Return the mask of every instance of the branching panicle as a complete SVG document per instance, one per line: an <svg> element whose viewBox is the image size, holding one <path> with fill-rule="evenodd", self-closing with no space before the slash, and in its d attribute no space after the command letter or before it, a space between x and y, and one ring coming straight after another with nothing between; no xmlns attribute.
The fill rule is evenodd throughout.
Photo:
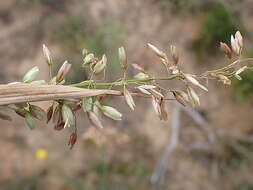
<svg viewBox="0 0 253 190"><path fill-rule="evenodd" d="M90 80L74 84L66 85L75 88L85 88L93 91L101 87L111 89L116 86L122 86L122 92L118 91L113 91L112 95L123 95L127 104L133 111L136 105L133 97L141 97L150 98L155 111L161 120L167 120L167 113L165 107L165 100L175 100L185 106L190 104L194 107L200 105L200 99L196 91L198 89L208 91L207 87L198 80L209 79L220 81L227 85L231 84L231 77L235 77L239 80L243 80L240 75L244 70L252 70L252 67L244 64L253 60L252 58L241 59L243 48L243 39L241 34L238 30L234 36L231 36L231 47L225 43L220 42L220 48L229 61L230 64L218 69L204 72L203 74L197 75L186 73L180 68L181 65L180 58L175 46L171 46L170 51L170 58L162 51L153 45L148 43L148 48L153 51L156 56L160 59L161 64L165 67L167 72L166 76L160 77L152 76L143 68L137 64L130 65L127 60L126 50L123 47L119 48L119 62L121 66L123 75L122 79L111 82L103 82L92 79L93 75L100 75L105 74L105 70L108 64L106 54L99 58L92 53L85 49L82 51L83 61L82 67L90 69ZM38 106L32 105L29 99L22 103L5 105L24 118L28 127L32 129L36 127L36 119L40 119L47 118L47 122L53 121L55 124L55 130L63 130L66 126L70 127L73 126L73 131L70 137L69 144L72 149L77 139L76 115L77 111L82 110L88 118L92 125L102 129L101 114L115 120L122 120L122 114L112 106L104 105L102 99L109 94L105 91L105 95L89 96L68 99L64 98L54 99L51 105L46 112ZM7 85L22 85L25 83L31 85L64 85L66 77L72 65L65 61L59 70L56 76L52 76L53 59L49 50L46 45L43 45L43 53L49 68L49 72L50 80L46 83L45 80L35 80L40 69L36 66L26 73L21 82L16 82L10 83ZM170 89L164 88L159 85L159 81L165 81L179 80L183 82L185 89ZM128 68L133 66L138 72L133 79L127 79ZM11 120L10 116L0 112L0 118L6 120ZM130 92L129 84L131 88L137 91ZM175 99L169 98L168 94L172 95Z"/></svg>

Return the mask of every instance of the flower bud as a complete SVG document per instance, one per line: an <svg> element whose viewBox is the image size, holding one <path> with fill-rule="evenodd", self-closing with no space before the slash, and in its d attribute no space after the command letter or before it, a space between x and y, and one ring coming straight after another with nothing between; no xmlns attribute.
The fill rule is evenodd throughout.
<svg viewBox="0 0 253 190"><path fill-rule="evenodd" d="M145 72L144 68L137 64L132 64L132 66L140 72L145 73Z"/></svg>
<svg viewBox="0 0 253 190"><path fill-rule="evenodd" d="M39 68L36 66L34 67L26 73L24 77L23 78L23 82L25 83L29 83L33 81L35 79L39 72Z"/></svg>
<svg viewBox="0 0 253 190"><path fill-rule="evenodd" d="M220 48L229 59L233 58L232 57L232 50L231 49L226 43L220 42Z"/></svg>
<svg viewBox="0 0 253 190"><path fill-rule="evenodd" d="M152 96L152 105L154 109L156 114L159 116L161 115L161 110L160 106L158 102L159 100L154 96Z"/></svg>
<svg viewBox="0 0 253 190"><path fill-rule="evenodd" d="M119 60L121 65L124 70L126 70L128 66L126 53L124 47L120 47L118 51L119 56Z"/></svg>
<svg viewBox="0 0 253 190"><path fill-rule="evenodd" d="M148 95L152 95L151 94L148 90L141 88L137 87L138 89L139 90L143 93Z"/></svg>
<svg viewBox="0 0 253 190"><path fill-rule="evenodd" d="M71 67L71 64L68 63L68 61L65 61L59 70L56 77L56 80L58 83L64 80L69 71Z"/></svg>
<svg viewBox="0 0 253 190"><path fill-rule="evenodd" d="M153 85L140 85L142 86L138 86L137 89L139 89L142 93L150 95L151 93L150 92L153 88L153 90L157 87ZM154 93L156 93L155 91Z"/></svg>
<svg viewBox="0 0 253 190"><path fill-rule="evenodd" d="M152 85L140 85L142 86L138 86L138 88L142 88L147 90L156 88L156 86Z"/></svg>
<svg viewBox="0 0 253 190"><path fill-rule="evenodd" d="M43 45L43 53L46 59L47 64L50 66L52 65L51 53L50 52L48 48L44 43Z"/></svg>
<svg viewBox="0 0 253 190"><path fill-rule="evenodd" d="M84 59L83 58L83 62L82 66L88 65L92 63L95 57L94 58L94 54L90 53L91 54L86 55Z"/></svg>
<svg viewBox="0 0 253 190"><path fill-rule="evenodd" d="M60 120L62 121L62 114L60 112L60 106L62 105L59 105L55 107L53 114L52 119L54 123Z"/></svg>
<svg viewBox="0 0 253 190"><path fill-rule="evenodd" d="M172 58L175 65L177 65L179 60L179 57L177 53L176 47L173 45L172 44L170 48L171 52Z"/></svg>
<svg viewBox="0 0 253 190"><path fill-rule="evenodd" d="M140 80L144 80L149 78L149 75L148 75L144 73L141 72L139 73L138 74L134 76L134 78Z"/></svg>
<svg viewBox="0 0 253 190"><path fill-rule="evenodd" d="M208 91L208 89L204 86L199 83L192 75L188 74L184 74L184 76L186 79L186 80L190 82L196 86L197 86L206 91Z"/></svg>
<svg viewBox="0 0 253 190"><path fill-rule="evenodd" d="M158 98L163 98L164 96L159 92L153 89L150 89L151 94Z"/></svg>
<svg viewBox="0 0 253 190"><path fill-rule="evenodd" d="M93 112L87 112L88 116L89 119L91 123L95 126L99 128L103 128L103 126L97 115Z"/></svg>
<svg viewBox="0 0 253 190"><path fill-rule="evenodd" d="M235 37L237 40L238 41L238 45L242 48L243 48L243 38L240 32L241 31L237 31L235 35Z"/></svg>
<svg viewBox="0 0 253 190"><path fill-rule="evenodd" d="M132 96L129 91L125 88L124 89L124 95L126 102L131 109L134 110L135 104L135 103Z"/></svg>
<svg viewBox="0 0 253 190"><path fill-rule="evenodd" d="M38 106L34 105L29 105L29 111L31 115L39 120L43 120L43 118L44 118L46 114L44 110Z"/></svg>
<svg viewBox="0 0 253 190"><path fill-rule="evenodd" d="M227 85L231 85L231 80L227 77L223 75L217 75L218 79L223 82L223 84Z"/></svg>
<svg viewBox="0 0 253 190"><path fill-rule="evenodd" d="M100 111L98 106L96 105L94 105L93 107L93 111L99 118L100 114Z"/></svg>
<svg viewBox="0 0 253 190"><path fill-rule="evenodd" d="M152 104L155 111L158 116L159 116L160 120L165 120L163 121L167 120L168 116L167 118L167 112L165 107L165 103L163 98L157 98L153 96L152 97Z"/></svg>
<svg viewBox="0 0 253 190"><path fill-rule="evenodd" d="M171 92L173 93L173 94L177 101L183 105L184 106L186 106L189 101L189 100L188 96L185 92L176 90Z"/></svg>
<svg viewBox="0 0 253 190"><path fill-rule="evenodd" d="M28 113L27 110L26 110L22 108L18 108L16 109L15 110L16 114L17 114L22 117L25 118L26 113Z"/></svg>
<svg viewBox="0 0 253 190"><path fill-rule="evenodd" d="M82 101L82 107L84 112L91 112L93 109L93 102L92 97L85 97L87 98L83 98Z"/></svg>
<svg viewBox="0 0 253 190"><path fill-rule="evenodd" d="M165 102L163 98L161 98L159 103L160 105L161 114L160 115L160 119L165 121L168 120L168 116L166 108Z"/></svg>
<svg viewBox="0 0 253 190"><path fill-rule="evenodd" d="M235 37L232 35L231 36L231 46L235 54L240 55L240 51L241 49L239 45L239 42L237 38L233 38Z"/></svg>
<svg viewBox="0 0 253 190"><path fill-rule="evenodd" d="M87 49L83 48L82 53L82 54L85 58L88 54L89 53Z"/></svg>
<svg viewBox="0 0 253 190"><path fill-rule="evenodd" d="M65 104L64 103L61 110L62 114L62 117L65 124L64 129L66 126L71 127L69 126L74 125L74 116L72 111L69 106L68 106Z"/></svg>
<svg viewBox="0 0 253 190"><path fill-rule="evenodd" d="M75 132L73 132L70 137L68 144L70 147L71 150L75 144L77 140L77 133Z"/></svg>
<svg viewBox="0 0 253 190"><path fill-rule="evenodd" d="M62 121L61 121L57 122L57 123L54 127L55 130L59 131L63 129L64 129L65 123Z"/></svg>
<svg viewBox="0 0 253 190"><path fill-rule="evenodd" d="M148 48L154 52L157 56L163 59L167 58L166 57L166 55L156 47L153 45L149 43L148 44Z"/></svg>
<svg viewBox="0 0 253 190"><path fill-rule="evenodd" d="M106 116L111 118L112 119L117 120L121 120L122 118L122 114L114 108L109 106L103 106L102 105L101 110Z"/></svg>
<svg viewBox="0 0 253 190"><path fill-rule="evenodd" d="M170 66L169 69L173 75L180 73L179 72L178 66L174 65L172 66Z"/></svg>
<svg viewBox="0 0 253 190"><path fill-rule="evenodd" d="M27 127L31 128L29 129L34 129L36 127L36 123L35 120L30 113L27 112L25 115L25 120Z"/></svg>
<svg viewBox="0 0 253 190"><path fill-rule="evenodd" d="M200 105L200 101L198 96L196 92L195 92L193 88L189 87L187 89L189 100L191 103L193 107L198 106Z"/></svg>
<svg viewBox="0 0 253 190"><path fill-rule="evenodd" d="M81 105L80 102L75 102L69 105L71 109L73 112L74 113L75 113L79 110L81 109Z"/></svg>
<svg viewBox="0 0 253 190"><path fill-rule="evenodd" d="M97 63L95 65L93 69L93 73L96 74L98 74L102 72L105 68L107 64L107 58L104 54L102 59L103 60L101 60Z"/></svg>
<svg viewBox="0 0 253 190"><path fill-rule="evenodd" d="M48 109L47 112L47 123L50 121L53 115L53 110L54 108L52 104Z"/></svg>

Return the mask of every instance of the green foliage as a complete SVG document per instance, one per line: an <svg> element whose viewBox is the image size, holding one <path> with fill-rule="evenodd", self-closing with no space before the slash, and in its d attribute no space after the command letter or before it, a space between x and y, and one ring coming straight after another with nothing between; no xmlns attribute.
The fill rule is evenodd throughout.
<svg viewBox="0 0 253 190"><path fill-rule="evenodd" d="M241 76L243 80L240 81L236 79L235 78L233 82L234 86L235 97L237 101L242 103L243 102L248 98L253 96L253 71L244 71L241 75Z"/></svg>
<svg viewBox="0 0 253 190"><path fill-rule="evenodd" d="M230 35L234 33L238 30L241 30L241 28L237 23L239 22L231 12L227 7L226 9L223 5L216 3L211 6L203 16L203 21L202 19L200 38L193 42L193 48L196 52L198 58L203 59L205 58L207 52L208 53L216 53L216 50L217 52L219 46L219 42L225 42L229 44L230 42Z"/></svg>

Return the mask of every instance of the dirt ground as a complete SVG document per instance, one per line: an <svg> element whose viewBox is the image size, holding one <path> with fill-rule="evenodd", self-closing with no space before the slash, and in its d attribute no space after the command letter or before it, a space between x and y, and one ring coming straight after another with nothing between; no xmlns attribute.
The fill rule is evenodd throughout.
<svg viewBox="0 0 253 190"><path fill-rule="evenodd" d="M1 121L0 146L0 189L45 189L49 190L64 189L140 189L147 189L151 187L149 179L156 164L160 158L164 148L169 141L170 133L170 122L162 122L155 116L151 103L147 100L135 100L138 106L134 112L130 112L120 98L116 98L108 103L116 106L124 115L123 121L115 122L105 119L105 128L101 130L96 130L87 122L87 118L81 112L78 120L79 140L75 147L70 151L67 144L71 128L60 132L54 130L52 124L47 125L42 121L38 128L32 131L25 127L24 121L19 116L14 116L14 122ZM39 78L48 78L47 67L42 52L42 44L45 43L49 46L55 60L61 62L67 57L78 65L81 57L76 56L76 52L66 52L63 44L53 40L51 36L55 26L63 19L77 15L88 23L94 26L116 24L120 26L124 32L120 42L127 50L130 63L139 63L152 73L163 74L158 59L145 47L148 42L152 43L168 52L170 43L176 45L180 54L180 63L185 71L192 73L198 73L204 70L220 66L225 63L221 55L216 55L208 59L208 64L199 64L191 48L190 43L199 36L201 16L192 14L180 15L161 9L161 0L72 0L36 0L7 0L0 2L0 55L2 68L0 72L0 78L1 84L20 80L26 71L35 65L39 66L40 70ZM186 114L182 111L181 118L181 129L179 139L179 144L166 166L165 184L156 186L155 189L190 190L239 189L240 183L252 183L253 167L244 163L239 166L229 166L220 161L226 154L191 150L190 145L196 142L207 142L206 133ZM201 105L197 110L208 122L210 128L221 133L233 134L237 136L252 135L253 112L252 99L242 104L235 101L231 88L215 83L209 82L209 93L201 95ZM253 25L250 21L253 17L252 11L253 3L249 0L243 0L237 8L243 10L240 15L248 30L247 43L251 44ZM46 149L48 156L43 160L36 159L35 154L38 149ZM163 84L171 88L177 87L172 83ZM168 107L170 114L174 105L170 103ZM48 104L40 103L46 109Z"/></svg>

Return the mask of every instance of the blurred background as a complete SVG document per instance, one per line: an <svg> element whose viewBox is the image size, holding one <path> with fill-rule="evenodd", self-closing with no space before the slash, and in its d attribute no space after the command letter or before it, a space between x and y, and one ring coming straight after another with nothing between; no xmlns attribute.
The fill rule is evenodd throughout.
<svg viewBox="0 0 253 190"><path fill-rule="evenodd" d="M171 138L171 123L175 118L175 104L168 103L169 121L161 122L155 114L148 99L136 99L137 109L132 113L120 97L106 100L107 104L115 107L123 113L123 121L115 122L104 118L104 130L98 130L91 126L82 112L78 118L78 142L71 151L67 144L72 129L55 131L52 124L40 123L37 129L31 131L25 125L23 119L13 114L14 121L10 122L1 121L0 144L0 189L9 190L129 190L159 189L186 190L253 190L253 167L252 163L253 137L253 98L253 72L244 72L242 81L233 80L232 87L215 82L209 82L209 93L201 93L201 106L194 111L181 109L179 113L180 129L177 147L168 156L168 149ZM42 44L46 43L52 53L54 61L54 72L56 72L64 60L68 60L74 68L68 77L67 82L77 82L87 79L89 73L80 67L82 60L81 52L84 47L101 57L104 52L109 58L108 79L114 80L122 76L117 59L117 48L123 45L126 49L130 63L138 63L150 72L156 75L164 74L158 59L145 47L148 41L167 52L172 44L177 46L180 56L180 63L185 72L198 73L226 65L225 57L218 49L220 41L229 42L231 34L240 29L245 39L244 57L253 56L253 0L80 0L0 0L0 60L2 68L0 72L0 83L6 83L20 80L25 73L35 65L40 67L40 79L48 77L48 68L42 53ZM162 85L175 88L172 82L167 82ZM129 77L137 73L130 68ZM48 108L48 103L39 103L44 108Z"/></svg>

